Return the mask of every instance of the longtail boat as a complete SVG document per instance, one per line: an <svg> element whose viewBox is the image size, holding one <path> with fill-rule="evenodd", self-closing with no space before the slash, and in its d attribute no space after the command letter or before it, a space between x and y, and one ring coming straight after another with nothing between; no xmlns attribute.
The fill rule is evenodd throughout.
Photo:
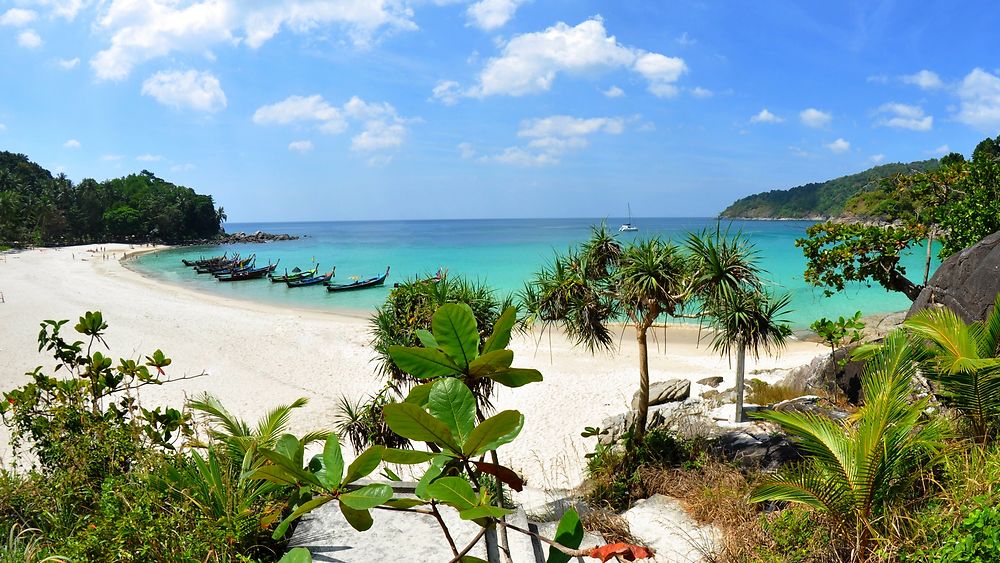
<svg viewBox="0 0 1000 563"><path fill-rule="evenodd" d="M285 274L281 276L269 275L270 282L277 283L293 281L315 276L317 274L319 267L318 262L315 267L310 270L303 271L296 267L289 273L287 269L285 270Z"/></svg>
<svg viewBox="0 0 1000 563"><path fill-rule="evenodd" d="M190 267L204 266L223 262L227 260L228 251L222 255L208 258L203 258L196 260L189 260L183 259L181 260L184 265Z"/></svg>
<svg viewBox="0 0 1000 563"><path fill-rule="evenodd" d="M325 274L286 282L287 286L291 288L294 287L301 287L327 283L335 274L335 266L334 269Z"/></svg>
<svg viewBox="0 0 1000 563"><path fill-rule="evenodd" d="M255 253L245 259L227 262L214 266L205 266L196 268L197 273L202 274L211 274L213 275L231 273L233 271L246 268L255 262Z"/></svg>
<svg viewBox="0 0 1000 563"><path fill-rule="evenodd" d="M346 284L326 284L326 289L330 292L347 291L375 287L384 285L386 279L389 273L390 268L387 267L386 272L382 276L374 277L364 280L359 280Z"/></svg>
<svg viewBox="0 0 1000 563"><path fill-rule="evenodd" d="M277 262L261 268L254 268L235 272L226 276L217 276L217 279L221 282L229 282L263 278L268 274L274 271L277 266Z"/></svg>

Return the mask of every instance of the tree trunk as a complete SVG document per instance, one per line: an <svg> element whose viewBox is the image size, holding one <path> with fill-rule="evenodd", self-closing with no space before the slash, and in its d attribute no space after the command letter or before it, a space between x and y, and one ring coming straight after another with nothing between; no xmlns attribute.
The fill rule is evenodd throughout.
<svg viewBox="0 0 1000 563"><path fill-rule="evenodd" d="M634 435L637 440L641 440L645 434L646 430L649 398L649 377L647 343L647 326L640 326L637 330L637 339L639 351L640 393L635 425Z"/></svg>
<svg viewBox="0 0 1000 563"><path fill-rule="evenodd" d="M737 345L738 346L736 382L736 405L735 422L745 422L744 411L744 394L745 386L744 382L745 376L745 345L741 337Z"/></svg>
<svg viewBox="0 0 1000 563"><path fill-rule="evenodd" d="M929 272L932 259L932 248L934 237L934 233L932 226L928 234L927 242L927 246L925 266L925 271L924 280L923 284L926 285L929 279Z"/></svg>
<svg viewBox="0 0 1000 563"><path fill-rule="evenodd" d="M894 268L888 272L889 278L886 284L886 288L895 291L903 292L911 301L915 301L923 288L923 285L918 285L906 278L898 269Z"/></svg>

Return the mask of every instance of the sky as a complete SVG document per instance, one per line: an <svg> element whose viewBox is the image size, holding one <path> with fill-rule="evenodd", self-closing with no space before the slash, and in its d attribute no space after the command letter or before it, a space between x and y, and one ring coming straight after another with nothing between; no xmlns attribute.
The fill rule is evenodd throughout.
<svg viewBox="0 0 1000 563"><path fill-rule="evenodd" d="M859 172L875 164L927 159L954 151L969 155L979 140L1000 134L1000 4L990 1L800 1L371 0L0 0L0 149L18 152L71 180L112 178L146 169L170 181L212 194L233 222L253 221L622 216L630 203L634 216L713 216L740 196Z"/></svg>

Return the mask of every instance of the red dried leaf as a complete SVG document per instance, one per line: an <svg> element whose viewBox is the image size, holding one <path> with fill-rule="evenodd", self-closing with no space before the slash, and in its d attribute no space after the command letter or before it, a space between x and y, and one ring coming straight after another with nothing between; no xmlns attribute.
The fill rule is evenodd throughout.
<svg viewBox="0 0 1000 563"><path fill-rule="evenodd" d="M654 551L649 548L623 543L615 543L593 548L590 552L589 556L600 560L605 563L612 558L618 556L628 561L634 561L638 559L645 559L654 557Z"/></svg>
<svg viewBox="0 0 1000 563"><path fill-rule="evenodd" d="M491 463L483 462L475 462L476 467L481 472L495 476L502 482L506 484L516 491L520 493L523 489L524 482L514 471L507 467Z"/></svg>

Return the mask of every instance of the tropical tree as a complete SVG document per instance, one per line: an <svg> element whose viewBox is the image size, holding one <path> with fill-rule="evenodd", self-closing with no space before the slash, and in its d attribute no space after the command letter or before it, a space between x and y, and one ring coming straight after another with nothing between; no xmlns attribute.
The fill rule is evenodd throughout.
<svg viewBox="0 0 1000 563"><path fill-rule="evenodd" d="M906 329L927 342L927 355L921 364L922 372L928 379L938 384L935 394L945 403L963 414L973 437L983 444L994 438L1000 428L1000 294L987 320L966 324L951 308L924 309L903 323Z"/></svg>
<svg viewBox="0 0 1000 563"><path fill-rule="evenodd" d="M871 357L862 375L863 406L843 423L818 414L766 411L756 416L779 424L797 441L806 458L804 462L786 469L755 488L751 495L751 502L783 501L803 504L830 515L842 536L853 544L854 558L864 562L871 553L883 517L912 492L912 484L933 454L940 448L947 432L942 419L928 419L924 414L929 398L914 399L910 383L924 352L921 346L899 331L888 336L881 347L868 349Z"/></svg>

